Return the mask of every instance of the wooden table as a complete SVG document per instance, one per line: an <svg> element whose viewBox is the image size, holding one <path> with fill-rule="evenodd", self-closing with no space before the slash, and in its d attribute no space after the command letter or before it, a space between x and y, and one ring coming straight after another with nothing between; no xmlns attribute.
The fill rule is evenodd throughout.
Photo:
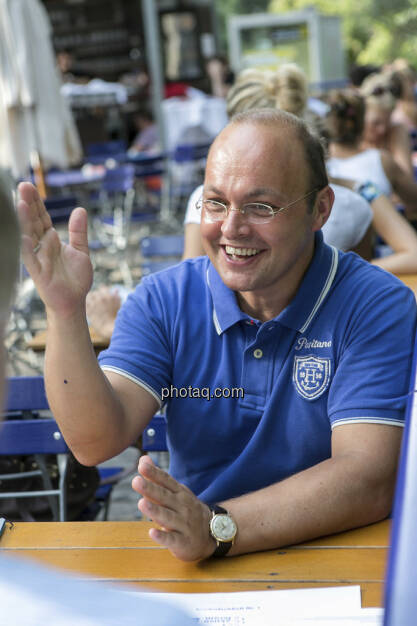
<svg viewBox="0 0 417 626"><path fill-rule="evenodd" d="M12 529L7 528L0 541L0 553L14 554L32 558L50 565L89 575L97 579L139 586L153 590L169 592L208 592L326 587L330 586L360 584L363 607L382 606L383 590L389 533L388 521L292 547L240 556L194 563L185 563L172 556L167 549L159 547L148 536L149 522L54 522L16 523Z"/></svg>
<svg viewBox="0 0 417 626"><path fill-rule="evenodd" d="M33 338L27 343L28 347L36 351L45 351L46 346L47 334L47 330L41 330L35 334ZM96 352L98 352L103 349L107 348L109 344L109 340L103 337L96 331L90 327L90 335L93 346Z"/></svg>
<svg viewBox="0 0 417 626"><path fill-rule="evenodd" d="M397 277L406 285L413 291L417 299L417 274L397 274Z"/></svg>

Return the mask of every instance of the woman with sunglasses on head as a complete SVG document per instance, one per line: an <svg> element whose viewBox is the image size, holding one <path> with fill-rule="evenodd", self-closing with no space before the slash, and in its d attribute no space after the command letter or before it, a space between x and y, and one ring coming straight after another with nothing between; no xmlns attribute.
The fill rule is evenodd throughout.
<svg viewBox="0 0 417 626"><path fill-rule="evenodd" d="M406 174L387 150L374 148L366 148L362 145L365 120L365 99L354 90L346 89L330 91L328 98L329 111L325 119L325 129L329 138L329 151L330 157L327 163L328 170L331 177L352 180L358 183L373 182L385 196L390 197L394 192L405 208L406 217L410 220L417 220L417 185L409 174Z"/></svg>
<svg viewBox="0 0 417 626"><path fill-rule="evenodd" d="M411 141L408 129L404 124L394 120L393 113L399 100L403 97L404 86L398 73L389 72L372 74L365 79L360 88L360 93L364 97L366 106L363 136L361 146L365 148L373 148L387 150L401 169L414 180L414 174L411 156Z"/></svg>

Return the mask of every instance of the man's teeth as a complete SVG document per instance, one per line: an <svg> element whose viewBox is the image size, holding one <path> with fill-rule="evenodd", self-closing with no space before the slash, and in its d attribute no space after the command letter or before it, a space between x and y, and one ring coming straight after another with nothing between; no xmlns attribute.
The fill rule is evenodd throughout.
<svg viewBox="0 0 417 626"><path fill-rule="evenodd" d="M238 256L252 256L259 253L259 250L255 249L247 248L237 248L230 246L225 246L226 253L231 255Z"/></svg>

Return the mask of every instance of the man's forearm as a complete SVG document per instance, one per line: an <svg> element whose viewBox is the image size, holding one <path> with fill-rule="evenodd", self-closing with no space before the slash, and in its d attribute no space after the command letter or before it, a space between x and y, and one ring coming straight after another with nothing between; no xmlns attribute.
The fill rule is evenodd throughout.
<svg viewBox="0 0 417 626"><path fill-rule="evenodd" d="M114 455L132 443L123 441L123 408L109 383L99 367L90 338L89 331L84 311L80 311L66 320L52 314L48 315L48 332L45 362L45 381L48 398L52 411L63 433L65 439L78 459L85 464L95 464Z"/></svg>
<svg viewBox="0 0 417 626"><path fill-rule="evenodd" d="M317 537L338 532L377 521L386 517L389 513L394 486L394 476L389 480L366 477L361 470L361 460L352 456L326 460L283 481L260 490L222 503L237 521L238 527L238 535L229 555L233 555L294 544Z"/></svg>

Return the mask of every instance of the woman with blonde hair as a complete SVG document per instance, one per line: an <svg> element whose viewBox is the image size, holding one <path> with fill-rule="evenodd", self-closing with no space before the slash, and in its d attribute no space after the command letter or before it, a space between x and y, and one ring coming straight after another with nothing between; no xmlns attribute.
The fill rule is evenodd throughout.
<svg viewBox="0 0 417 626"><path fill-rule="evenodd" d="M387 150L401 169L412 178L414 177L411 155L411 141L407 127L393 118L393 113L396 108L398 100L401 96L403 88L399 74L395 72L372 74L365 79L360 89L360 94L364 97L366 106L362 144L362 148L373 148Z"/></svg>
<svg viewBox="0 0 417 626"><path fill-rule="evenodd" d="M227 97L227 112L230 119L234 115L251 109L266 108L272 108L282 110L293 114L301 118L305 115L308 96L308 83L304 73L296 64L283 64L275 71L255 69L247 69L242 71L229 91Z"/></svg>

